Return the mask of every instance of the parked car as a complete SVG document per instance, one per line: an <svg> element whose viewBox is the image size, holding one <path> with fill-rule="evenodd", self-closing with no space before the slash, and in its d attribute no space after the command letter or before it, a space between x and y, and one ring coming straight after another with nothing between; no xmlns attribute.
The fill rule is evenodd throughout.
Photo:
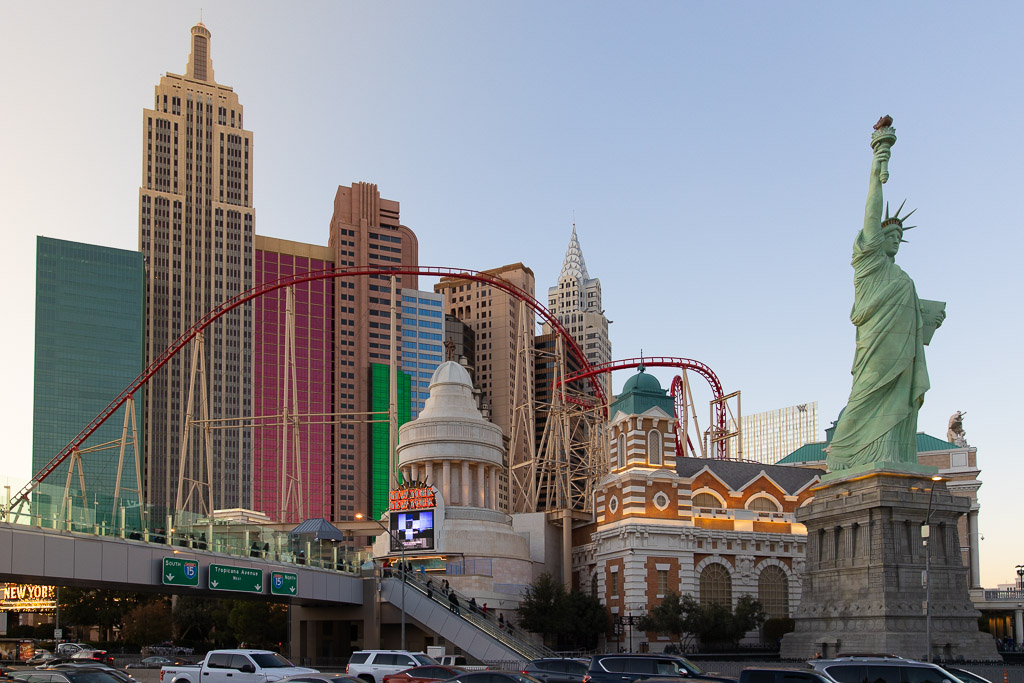
<svg viewBox="0 0 1024 683"><path fill-rule="evenodd" d="M272 683L286 677L307 674L319 674L316 669L297 667L276 652L264 650L235 649L210 651L199 665L163 666L160 671L160 683Z"/></svg>
<svg viewBox="0 0 1024 683"><path fill-rule="evenodd" d="M659 678L701 679L705 681L716 681L720 683L735 683L736 679L706 672L692 662L680 656L659 654L606 654L593 656L590 661L587 673L584 677L582 683L631 683L640 679Z"/></svg>
<svg viewBox="0 0 1024 683"><path fill-rule="evenodd" d="M98 662L106 664L113 665L114 657L104 650L79 650L71 655L70 660L73 662L87 661Z"/></svg>
<svg viewBox="0 0 1024 683"><path fill-rule="evenodd" d="M958 678L934 664L890 656L841 656L834 659L816 659L808 662L815 671L823 672L839 683L860 683L865 680L874 683L962 683Z"/></svg>
<svg viewBox="0 0 1024 683"><path fill-rule="evenodd" d="M940 665L943 669L952 674L963 683L993 683L985 678L967 670L957 667L945 665Z"/></svg>
<svg viewBox="0 0 1024 683"><path fill-rule="evenodd" d="M422 652L411 652L403 650L363 650L352 653L346 668L346 673L359 678L368 683L383 683L385 675L398 673L410 668L423 665L438 665L437 661Z"/></svg>
<svg viewBox="0 0 1024 683"><path fill-rule="evenodd" d="M151 656L143 659L139 662L128 663L125 667L127 669L158 669L164 666L174 666L191 665L195 663L182 658L161 656Z"/></svg>
<svg viewBox="0 0 1024 683"><path fill-rule="evenodd" d="M739 683L836 683L828 675L822 672L804 669L786 669L747 667L740 672Z"/></svg>
<svg viewBox="0 0 1024 683"><path fill-rule="evenodd" d="M383 683L431 683L437 681L446 681L469 671L465 668L440 665L426 665L415 667L393 674L383 676ZM485 670L486 667L479 667Z"/></svg>
<svg viewBox="0 0 1024 683"><path fill-rule="evenodd" d="M524 674L515 672L492 670L485 671L470 672L448 680L451 683L540 683L539 680L528 674Z"/></svg>
<svg viewBox="0 0 1024 683"><path fill-rule="evenodd" d="M124 683L124 681L116 675L117 671L95 666L71 666L59 668L51 668L43 670L35 669L24 670L13 672L14 680L26 683Z"/></svg>
<svg viewBox="0 0 1024 683"><path fill-rule="evenodd" d="M65 658L61 656L44 649L36 648L32 657L25 662L26 665L33 666L44 665L48 663L54 663L65 660Z"/></svg>
<svg viewBox="0 0 1024 683"><path fill-rule="evenodd" d="M583 679L587 672L589 662L584 659L554 658L541 658L530 661L521 672L532 676L545 683L582 683Z"/></svg>
<svg viewBox="0 0 1024 683"><path fill-rule="evenodd" d="M55 664L47 666L36 667L36 670L74 670L86 668L89 669L99 669L109 673L124 683L138 683L133 676L110 665L97 662L81 662L67 662Z"/></svg>
<svg viewBox="0 0 1024 683"><path fill-rule="evenodd" d="M318 673L314 674L302 674L291 676L281 679L277 683L364 683L362 680L344 673Z"/></svg>

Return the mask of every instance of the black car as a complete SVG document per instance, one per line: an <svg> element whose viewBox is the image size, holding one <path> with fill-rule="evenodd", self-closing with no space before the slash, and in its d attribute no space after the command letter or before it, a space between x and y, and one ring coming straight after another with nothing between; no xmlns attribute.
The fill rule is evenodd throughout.
<svg viewBox="0 0 1024 683"><path fill-rule="evenodd" d="M699 667L683 657L660 654L605 654L592 656L582 683L632 683L640 679L657 678L697 679L721 683L735 683L736 679L707 673Z"/></svg>
<svg viewBox="0 0 1024 683"><path fill-rule="evenodd" d="M58 668L40 670L36 669L13 672L15 680L25 683L123 683L122 679L117 676L117 672L98 667L82 667Z"/></svg>
<svg viewBox="0 0 1024 683"><path fill-rule="evenodd" d="M588 661L583 659L555 658L542 658L531 660L521 672L530 675L545 683L581 683L588 670Z"/></svg>

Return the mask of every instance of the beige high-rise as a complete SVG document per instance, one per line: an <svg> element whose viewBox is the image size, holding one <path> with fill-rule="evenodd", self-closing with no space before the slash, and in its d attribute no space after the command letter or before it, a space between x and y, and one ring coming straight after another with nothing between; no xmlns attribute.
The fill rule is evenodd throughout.
<svg viewBox="0 0 1024 683"><path fill-rule="evenodd" d="M520 327L520 302L509 294L484 283L452 277L444 277L434 288L445 295L445 311L462 321L473 330L475 338L475 383L490 410L491 420L501 428L507 441L511 436L517 341ZM535 280L533 271L520 262L484 271L487 275L498 276L534 296ZM531 390L534 382L534 344L535 315L532 309L527 308L528 347L524 355L525 363L520 390L524 395ZM529 443L534 439L532 430L523 435L515 452L508 452L508 465L528 460ZM507 503L507 477L499 493L504 510Z"/></svg>
<svg viewBox="0 0 1024 683"><path fill-rule="evenodd" d="M201 23L191 28L189 60L184 75L166 73L156 87L154 105L143 112L142 182L139 193L139 247L147 262L146 360L150 364L185 330L212 308L253 286L254 216L252 190L253 134L243 128L243 109L233 89L215 82L211 56L211 32ZM146 432L145 455L147 501L171 511L175 508L192 356L190 347L173 358L150 382L145 405ZM235 418L251 415L251 370L253 323L251 308L240 306L208 328L204 336L209 408L212 417ZM251 433L240 428L213 431L213 504L215 508L250 507L252 486ZM185 471L186 479L201 479L200 431L191 432ZM197 380L192 412L199 416L199 385Z"/></svg>

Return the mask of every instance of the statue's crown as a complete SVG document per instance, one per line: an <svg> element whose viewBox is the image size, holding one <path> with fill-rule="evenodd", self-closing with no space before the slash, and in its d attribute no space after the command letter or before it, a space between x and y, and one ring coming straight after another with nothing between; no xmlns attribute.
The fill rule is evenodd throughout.
<svg viewBox="0 0 1024 683"><path fill-rule="evenodd" d="M883 231L890 226L897 226L901 233L918 226L906 226L902 223L908 218L917 210L915 209L903 216L899 216L900 211L902 210L906 200L904 201L897 210L894 215L890 216L888 201L886 205L885 217L881 224Z"/></svg>

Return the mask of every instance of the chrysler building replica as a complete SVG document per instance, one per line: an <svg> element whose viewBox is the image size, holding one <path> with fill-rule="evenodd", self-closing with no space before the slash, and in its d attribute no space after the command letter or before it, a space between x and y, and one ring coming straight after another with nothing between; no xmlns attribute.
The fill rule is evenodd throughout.
<svg viewBox="0 0 1024 683"><path fill-rule="evenodd" d="M612 358L608 327L609 323L602 308L601 280L589 276L574 225L557 285L548 289L548 308L579 345L591 365L609 362ZM601 376L606 383L605 390L606 397L610 396L610 372ZM552 331L545 324L543 333L548 334Z"/></svg>

